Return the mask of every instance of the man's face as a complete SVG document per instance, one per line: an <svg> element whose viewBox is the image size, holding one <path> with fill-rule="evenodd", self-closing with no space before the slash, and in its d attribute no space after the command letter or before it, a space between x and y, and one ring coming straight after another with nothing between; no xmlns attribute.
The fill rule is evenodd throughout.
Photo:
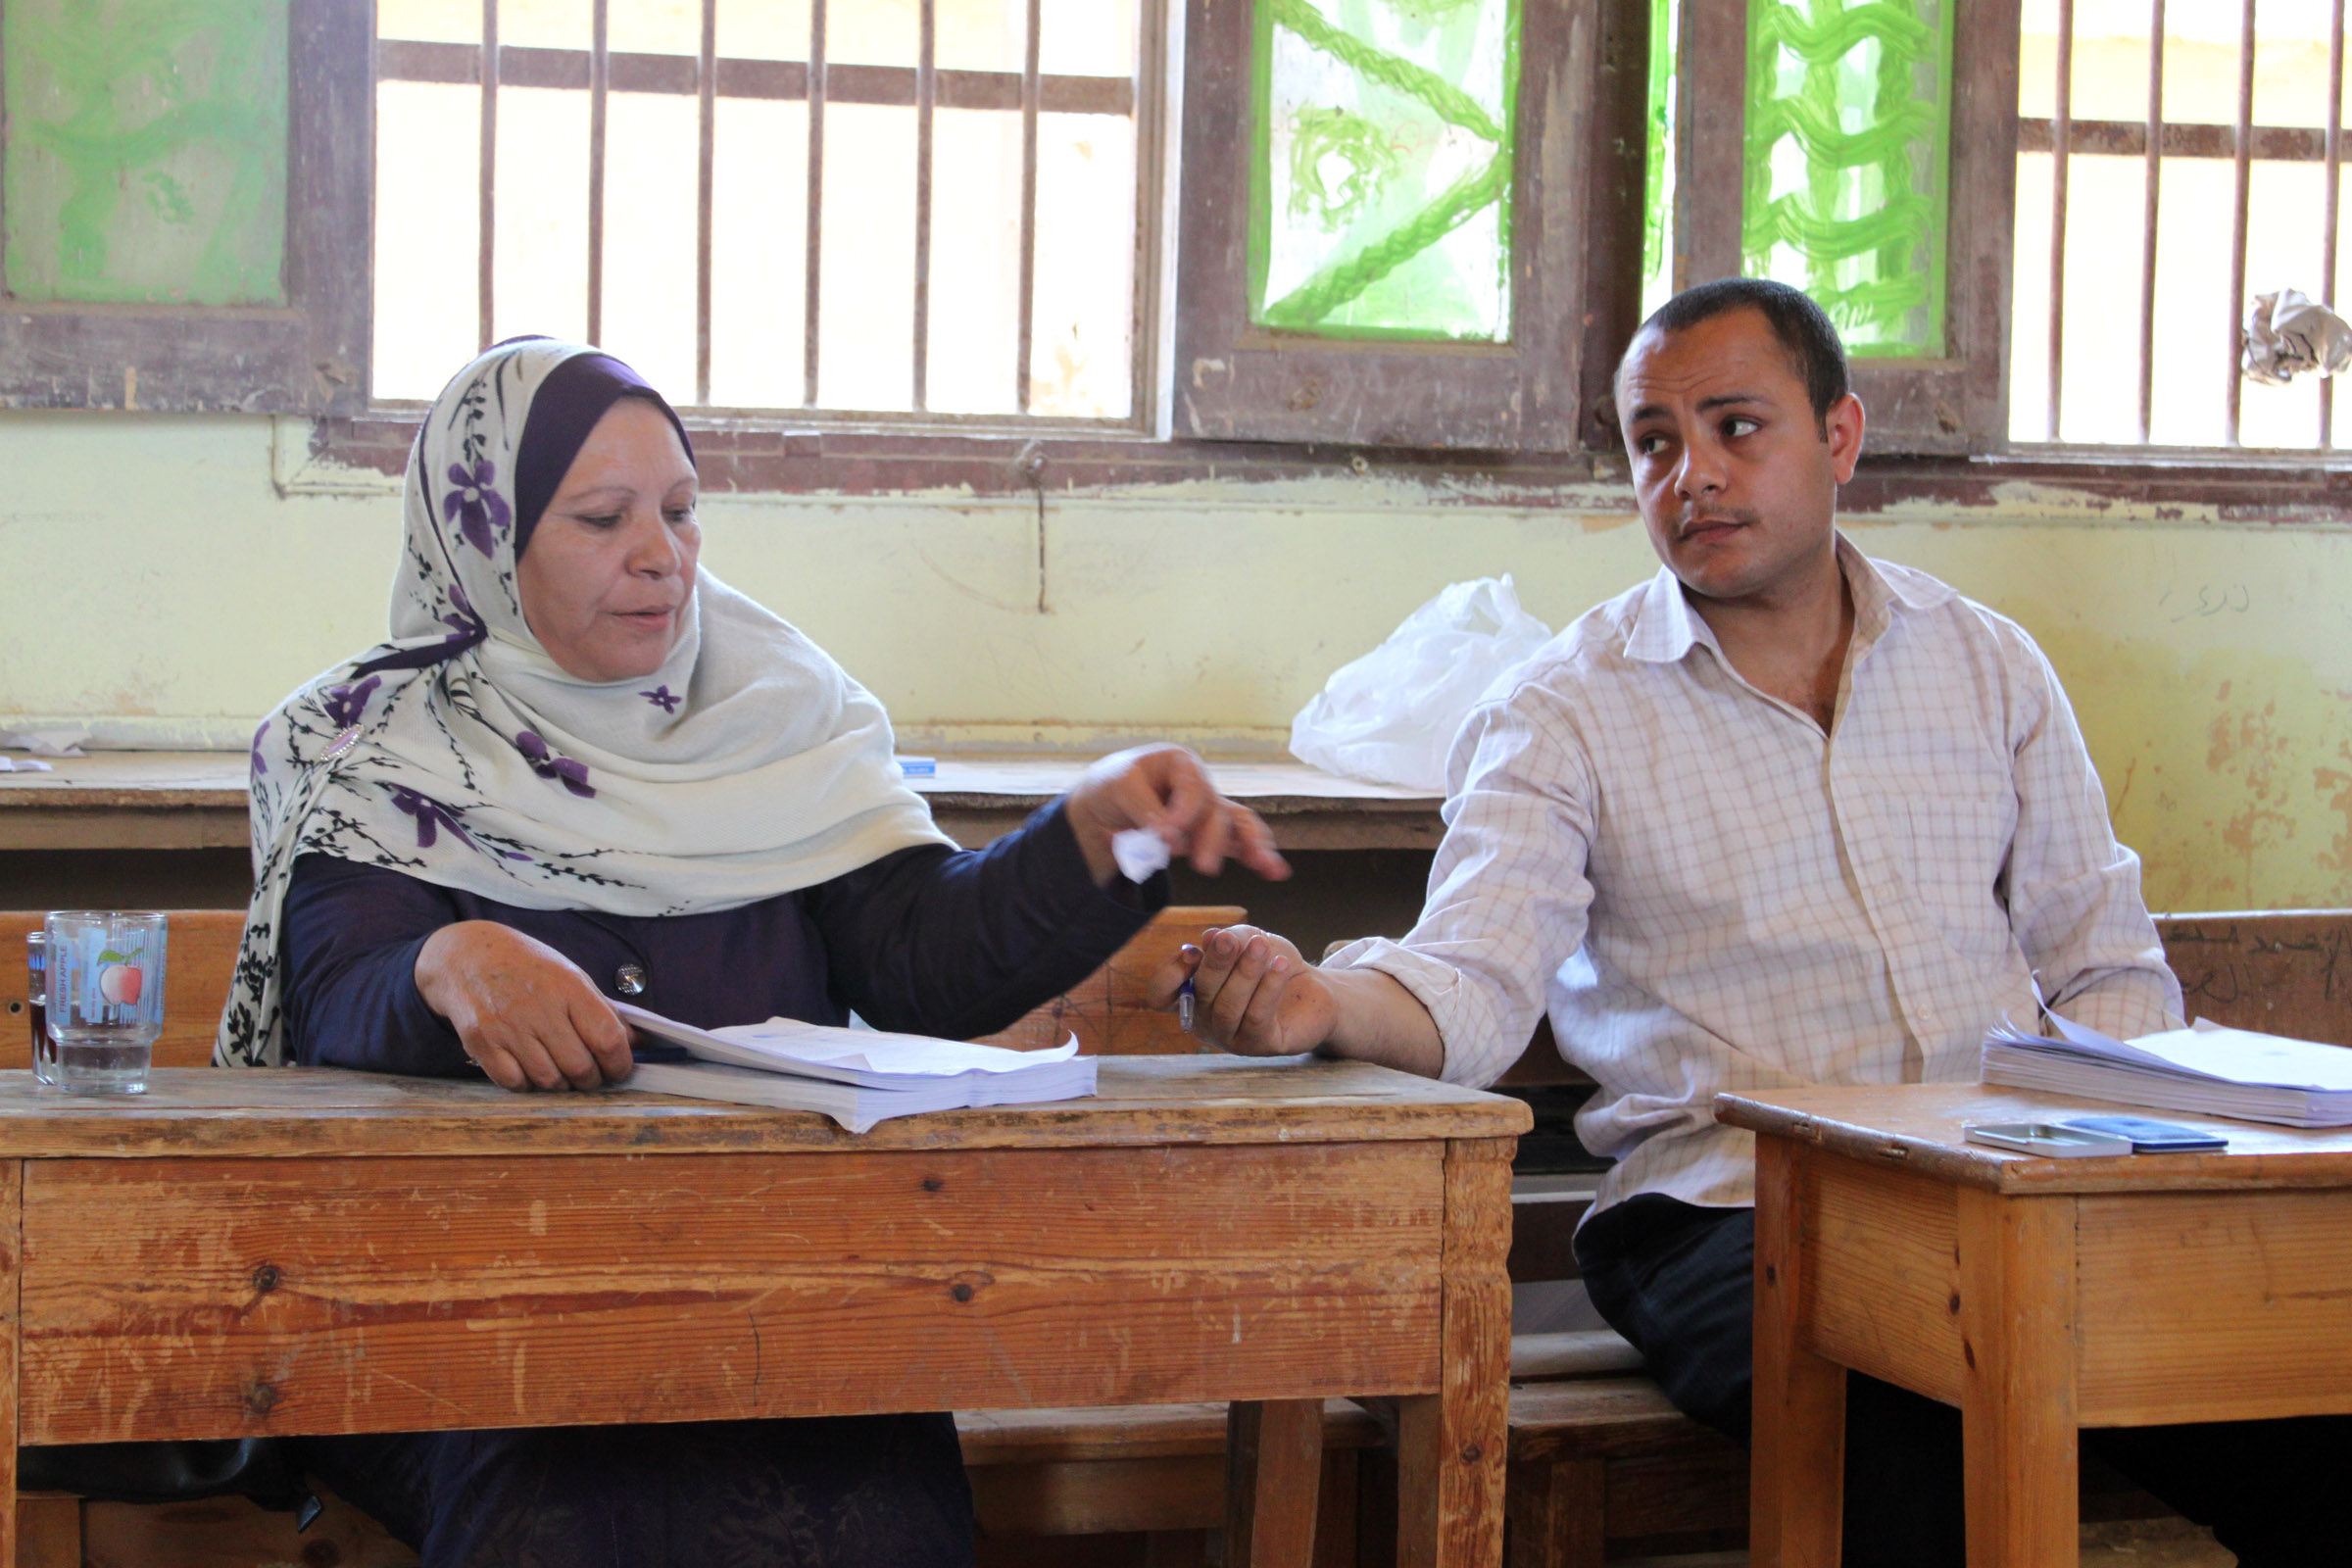
<svg viewBox="0 0 2352 1568"><path fill-rule="evenodd" d="M1832 534L1837 487L1850 477L1862 444L1861 403L1849 394L1829 412L1826 440L1792 360L1760 311L1743 307L1670 333L1647 332L1637 338L1619 373L1617 395L1640 509L1657 554L1690 593L1712 600L1769 602L1834 562Z"/></svg>

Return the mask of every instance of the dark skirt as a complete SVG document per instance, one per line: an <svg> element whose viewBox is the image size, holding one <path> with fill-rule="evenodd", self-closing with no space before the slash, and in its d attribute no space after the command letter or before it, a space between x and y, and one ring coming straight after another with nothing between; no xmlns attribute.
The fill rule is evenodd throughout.
<svg viewBox="0 0 2352 1568"><path fill-rule="evenodd" d="M951 1416L926 1414L352 1436L294 1440L294 1456L310 1475L368 1513L420 1554L424 1568L968 1568L973 1561L973 1506Z"/></svg>

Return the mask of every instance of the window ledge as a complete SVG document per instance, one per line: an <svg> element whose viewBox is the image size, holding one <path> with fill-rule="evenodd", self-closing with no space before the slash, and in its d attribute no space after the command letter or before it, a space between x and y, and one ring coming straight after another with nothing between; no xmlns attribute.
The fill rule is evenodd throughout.
<svg viewBox="0 0 2352 1568"><path fill-rule="evenodd" d="M1045 429L953 433L688 418L707 493L900 497L949 492L967 499L1100 493L1217 481L1237 492L1263 485L1269 500L1302 481L1366 480L1391 504L1401 489L1436 507L1631 511L1627 465L1618 453L1491 454L1156 438L1139 433ZM1978 457L1867 456L1841 496L1841 511L1855 516L2034 514L2116 524L2190 521L2352 525L2352 453L2053 450ZM397 492L417 418L407 411L379 410L359 417L315 420L279 419L274 476L280 493L360 495ZM1369 488L1362 503L1381 505Z"/></svg>

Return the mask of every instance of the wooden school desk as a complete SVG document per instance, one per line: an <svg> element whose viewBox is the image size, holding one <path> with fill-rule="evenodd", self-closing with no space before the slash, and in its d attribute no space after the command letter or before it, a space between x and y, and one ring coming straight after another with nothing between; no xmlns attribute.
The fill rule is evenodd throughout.
<svg viewBox="0 0 2352 1568"><path fill-rule="evenodd" d="M1973 1085L1820 1088L1718 1097L1718 1120L1758 1132L1755 1366L1751 1550L1757 1568L1833 1568L1838 1558L1844 1377L1850 1367L1961 1407L1970 1568L2049 1568L2078 1561L2078 1428L2352 1412L2352 1129L2307 1132L2155 1111L2142 1113L2225 1131L2226 1153L2051 1160L1966 1144L1963 1125L2132 1108Z"/></svg>
<svg viewBox="0 0 2352 1568"><path fill-rule="evenodd" d="M0 1398L20 1444L1235 1399L1230 1563L1306 1564L1326 1396L1396 1396L1401 1562L1494 1568L1500 1560L1509 1329L1509 1155L1529 1117L1522 1103L1355 1063L1172 1056L1103 1059L1099 1099L893 1120L855 1140L816 1116L629 1094L516 1096L489 1087L317 1070L164 1070L141 1101L103 1102L34 1091L25 1072L0 1073ZM1 1443L0 1510L13 1510L15 1446ZM0 1518L0 1568L14 1564L15 1518Z"/></svg>

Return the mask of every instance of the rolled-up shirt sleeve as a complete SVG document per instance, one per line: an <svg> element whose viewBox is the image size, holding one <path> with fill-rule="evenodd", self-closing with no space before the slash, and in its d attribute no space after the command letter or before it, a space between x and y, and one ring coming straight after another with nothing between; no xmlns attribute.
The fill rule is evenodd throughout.
<svg viewBox="0 0 2352 1568"><path fill-rule="evenodd" d="M1592 773L1573 739L1530 717L1536 690L1526 688L1474 710L1454 744L1444 818L1447 830L1435 858L1422 917L1401 941L1368 938L1334 954L1325 966L1377 968L1402 984L1430 1013L1445 1045L1444 1081L1475 1087L1493 1082L1523 1054L1545 1002L1548 981L1583 944L1593 891L1586 872L1593 821Z"/></svg>
<svg viewBox="0 0 2352 1568"><path fill-rule="evenodd" d="M2041 651L2020 633L2016 667L2023 671L2014 741L2018 817L2004 882L2012 929L2051 1010L2121 1039L2181 1025L2181 995L2141 896L2139 858L2115 838L2103 790L2062 685Z"/></svg>

